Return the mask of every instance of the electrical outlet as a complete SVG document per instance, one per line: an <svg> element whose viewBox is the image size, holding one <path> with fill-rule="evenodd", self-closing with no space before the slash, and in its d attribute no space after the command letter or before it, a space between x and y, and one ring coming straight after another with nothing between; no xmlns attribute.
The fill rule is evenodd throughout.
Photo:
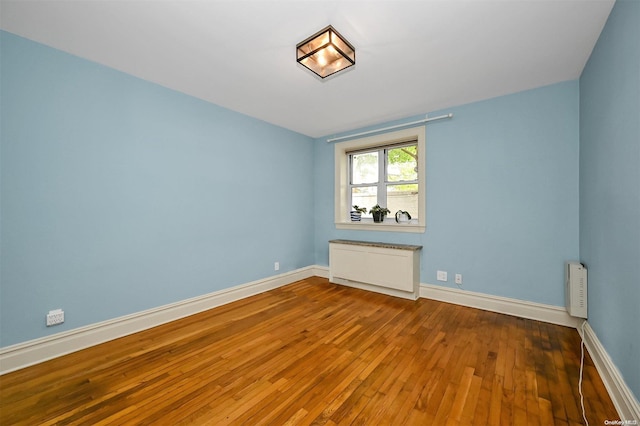
<svg viewBox="0 0 640 426"><path fill-rule="evenodd" d="M448 275L446 271L442 271L438 270L437 273L437 280L440 281L445 281L445 283L448 279Z"/></svg>
<svg viewBox="0 0 640 426"><path fill-rule="evenodd" d="M61 309L57 309L55 310L49 311L49 312L46 317L46 324L47 326L51 326L60 324L64 322L64 311Z"/></svg>
<svg viewBox="0 0 640 426"><path fill-rule="evenodd" d="M462 284L462 274L455 274L455 283L458 284Z"/></svg>
<svg viewBox="0 0 640 426"><path fill-rule="evenodd" d="M274 265L274 269L275 271L279 271L280 267L280 266L279 262L275 262Z"/></svg>

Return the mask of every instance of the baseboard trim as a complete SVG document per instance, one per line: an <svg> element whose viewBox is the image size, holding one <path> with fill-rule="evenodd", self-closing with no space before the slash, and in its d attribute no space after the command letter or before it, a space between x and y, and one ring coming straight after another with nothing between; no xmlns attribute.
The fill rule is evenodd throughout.
<svg viewBox="0 0 640 426"><path fill-rule="evenodd" d="M421 284L420 291L420 297L521 317L550 323L575 328L582 334L581 329L582 319L571 317L565 308L480 293L428 284ZM587 322L585 326L584 338L585 346L591 356L621 419L630 421L640 419L640 405L593 330Z"/></svg>
<svg viewBox="0 0 640 426"><path fill-rule="evenodd" d="M14 371L93 346L201 312L238 300L286 285L318 274L316 265L303 268L230 288L174 303L101 322L10 346L0 349L0 375Z"/></svg>
<svg viewBox="0 0 640 426"><path fill-rule="evenodd" d="M312 268L313 268L314 275L323 278L329 279L329 267L327 266L314 265Z"/></svg>
<svg viewBox="0 0 640 426"><path fill-rule="evenodd" d="M115 339L182 318L314 276L329 278L329 268L325 266L313 265L285 273L167 305L79 328L10 346L0 349L0 375L14 371ZM419 297L450 303L576 328L581 332L580 327L582 320L569 316L564 308L480 293L428 284L420 284ZM589 324L587 322L583 338L588 351L622 420L640 420L640 405Z"/></svg>
<svg viewBox="0 0 640 426"><path fill-rule="evenodd" d="M640 421L640 404L624 380L622 376L598 338L595 332L587 322L584 326L583 340L588 351L620 417L620 420L627 421ZM582 334L580 326L577 330Z"/></svg>
<svg viewBox="0 0 640 426"><path fill-rule="evenodd" d="M536 320L569 327L577 328L580 320L569 315L565 308L498 296L458 289L448 288L441 286L429 284L421 284L420 289L420 297L451 303L524 318Z"/></svg>

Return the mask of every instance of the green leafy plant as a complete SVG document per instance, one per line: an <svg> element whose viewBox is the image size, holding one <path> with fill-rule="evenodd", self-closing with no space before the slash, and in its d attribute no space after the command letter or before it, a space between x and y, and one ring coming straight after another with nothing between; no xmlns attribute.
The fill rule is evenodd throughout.
<svg viewBox="0 0 640 426"><path fill-rule="evenodd" d="M388 208L379 206L379 204L377 204L371 208L370 211L372 214L375 213L385 215L390 213L390 211Z"/></svg>
<svg viewBox="0 0 640 426"><path fill-rule="evenodd" d="M366 215L367 209L364 207L360 207L356 205L353 205L353 211L360 213L365 213Z"/></svg>

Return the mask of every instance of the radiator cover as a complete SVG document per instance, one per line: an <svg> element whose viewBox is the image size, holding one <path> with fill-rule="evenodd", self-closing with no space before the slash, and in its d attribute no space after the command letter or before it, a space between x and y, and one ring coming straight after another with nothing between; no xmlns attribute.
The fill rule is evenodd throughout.
<svg viewBox="0 0 640 426"><path fill-rule="evenodd" d="M381 293L416 300L419 294L420 246L366 242L350 240L331 240L329 246L329 261L330 265L329 278L331 282Z"/></svg>

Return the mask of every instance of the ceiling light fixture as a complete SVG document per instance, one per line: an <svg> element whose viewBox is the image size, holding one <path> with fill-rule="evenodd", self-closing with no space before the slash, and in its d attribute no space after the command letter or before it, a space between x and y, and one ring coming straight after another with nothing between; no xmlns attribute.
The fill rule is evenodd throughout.
<svg viewBox="0 0 640 426"><path fill-rule="evenodd" d="M355 65L355 48L330 25L303 41L297 44L296 49L297 62L313 72L322 79Z"/></svg>

